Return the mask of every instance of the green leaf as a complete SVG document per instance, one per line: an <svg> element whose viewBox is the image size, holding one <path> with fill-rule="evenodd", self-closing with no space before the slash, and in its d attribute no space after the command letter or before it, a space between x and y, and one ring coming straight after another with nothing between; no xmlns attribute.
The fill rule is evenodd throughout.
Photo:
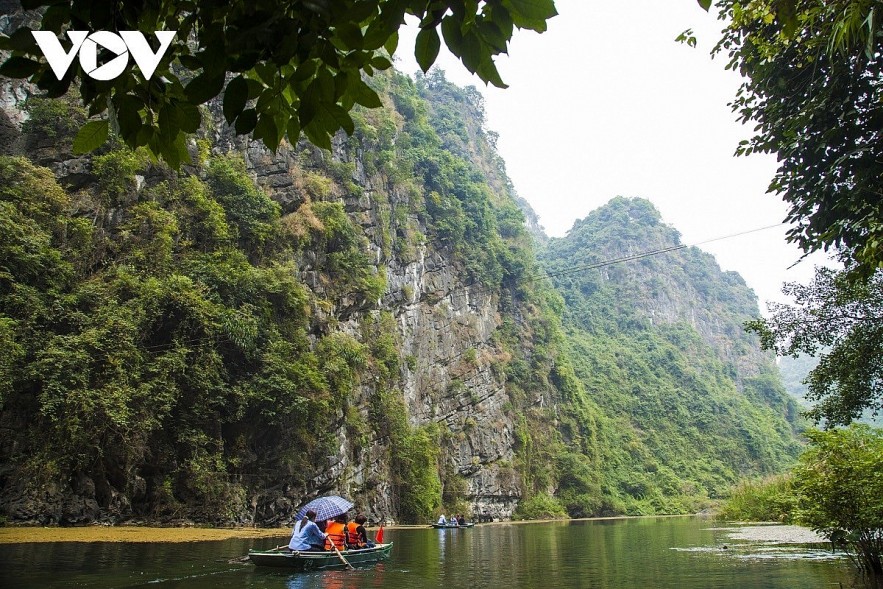
<svg viewBox="0 0 883 589"><path fill-rule="evenodd" d="M311 78L316 73L318 64L313 58L298 65L291 79L293 81L302 82Z"/></svg>
<svg viewBox="0 0 883 589"><path fill-rule="evenodd" d="M185 94L189 102L193 104L201 104L206 102L217 96L223 89L225 78L223 74L219 76L202 73L192 80L185 88Z"/></svg>
<svg viewBox="0 0 883 589"><path fill-rule="evenodd" d="M441 26L443 36L448 49L459 59L462 55L462 45L463 39L459 24L450 14L443 19Z"/></svg>
<svg viewBox="0 0 883 589"><path fill-rule="evenodd" d="M423 72L426 73L436 60L440 50L441 42L437 30L433 27L421 29L416 38L415 53L416 59Z"/></svg>
<svg viewBox="0 0 883 589"><path fill-rule="evenodd" d="M335 29L335 36L344 44L345 49L354 50L363 48L364 41L360 27L354 23L350 22L344 22Z"/></svg>
<svg viewBox="0 0 883 589"><path fill-rule="evenodd" d="M257 63L253 69L258 75L261 81L269 86L273 86L275 83L276 77L278 73L278 69L271 64L265 63Z"/></svg>
<svg viewBox="0 0 883 589"><path fill-rule="evenodd" d="M378 5L376 1L370 0L355 1L346 11L346 17L353 22L364 24L368 19L377 15L377 11Z"/></svg>
<svg viewBox="0 0 883 589"><path fill-rule="evenodd" d="M247 78L246 81L248 89L248 94L247 99L251 100L259 97L265 88L264 84L257 80L251 78Z"/></svg>
<svg viewBox="0 0 883 589"><path fill-rule="evenodd" d="M337 101L346 94L347 94L353 81L358 75L349 76L351 75L346 71L340 71L334 78L334 99Z"/></svg>
<svg viewBox="0 0 883 589"><path fill-rule="evenodd" d="M245 109L237 118L234 127L235 130L238 135L242 135L250 133L255 127L257 123L257 112L253 109Z"/></svg>
<svg viewBox="0 0 883 589"><path fill-rule="evenodd" d="M192 71L198 70L202 68L202 64L200 60L195 57L191 55L184 54L182 55L178 55L176 56L179 62L186 68Z"/></svg>
<svg viewBox="0 0 883 589"><path fill-rule="evenodd" d="M116 118L119 126L120 135L134 142L142 125L142 120L140 111L144 106L142 101L137 97L133 95L121 95L119 98L115 97L114 101Z"/></svg>
<svg viewBox="0 0 883 589"><path fill-rule="evenodd" d="M545 21L557 15L553 0L505 0L503 4L508 6L515 22L519 20L518 16L522 17L522 20L533 21Z"/></svg>
<svg viewBox="0 0 883 589"><path fill-rule="evenodd" d="M278 137L280 133L273 116L268 113L261 116L256 125L254 132L254 138L263 140L264 144L274 153L278 147L279 142Z"/></svg>
<svg viewBox="0 0 883 589"><path fill-rule="evenodd" d="M504 89L509 87L503 82L495 65L489 56L482 61L476 71L479 76L484 82L493 84L496 87Z"/></svg>
<svg viewBox="0 0 883 589"><path fill-rule="evenodd" d="M73 141L73 153L78 154L82 154L90 152L98 148L105 142L108 136L109 128L107 119L97 121L89 121L80 129Z"/></svg>
<svg viewBox="0 0 883 589"><path fill-rule="evenodd" d="M182 163L191 163L189 151L187 148L186 137L184 133L178 133L171 142L162 142L160 152L164 160L174 169L178 169Z"/></svg>
<svg viewBox="0 0 883 589"><path fill-rule="evenodd" d="M289 120L287 126L287 135L289 143L294 147L297 143L301 132L299 120L296 116L292 116Z"/></svg>
<svg viewBox="0 0 883 589"><path fill-rule="evenodd" d="M179 108L173 104L167 104L162 107L159 113L158 120L158 124L161 136L165 139L174 140L178 135L181 130L181 126L182 114Z"/></svg>
<svg viewBox="0 0 883 589"><path fill-rule="evenodd" d="M370 63L370 65L379 70L384 70L388 69L392 67L392 63L386 56L378 55L373 57Z"/></svg>
<svg viewBox="0 0 883 589"><path fill-rule="evenodd" d="M60 35L63 26L70 21L71 13L71 3L42 2L41 5L50 5L45 11L42 16L41 27L42 30L48 30Z"/></svg>
<svg viewBox="0 0 883 589"><path fill-rule="evenodd" d="M359 79L349 89L355 101L356 102L368 108L379 108L382 104L381 100L376 92L369 86Z"/></svg>
<svg viewBox="0 0 883 589"><path fill-rule="evenodd" d="M34 60L19 56L12 56L0 66L0 74L7 77L20 79L29 77L36 73L40 70L41 64Z"/></svg>
<svg viewBox="0 0 883 589"><path fill-rule="evenodd" d="M384 48L388 53L391 57L394 54L398 46L399 40L399 35L397 31L391 35L384 45Z"/></svg>
<svg viewBox="0 0 883 589"><path fill-rule="evenodd" d="M202 118L198 107L189 103L182 102L178 104L182 114L181 125L181 130L187 133L195 133L200 127Z"/></svg>
<svg viewBox="0 0 883 589"><path fill-rule="evenodd" d="M709 10L712 3L712 0L698 0L699 5L706 11L708 11Z"/></svg>
<svg viewBox="0 0 883 589"><path fill-rule="evenodd" d="M290 118L297 118L292 116L287 108L283 108L273 117L276 130L276 144L278 145L286 135L287 128Z"/></svg>
<svg viewBox="0 0 883 589"><path fill-rule="evenodd" d="M490 59L490 56L481 41L476 35L474 30L471 30L462 37L462 52L461 59L463 63L470 72L475 73L485 59Z"/></svg>
<svg viewBox="0 0 883 589"><path fill-rule="evenodd" d="M23 27L12 33L12 35L8 38L9 46L5 48L12 50L32 53L37 49L37 45L30 28Z"/></svg>
<svg viewBox="0 0 883 589"><path fill-rule="evenodd" d="M365 33L364 40L364 48L369 49L375 49L381 47L390 37L394 33L399 30L400 26L404 23L404 17L405 5L401 2L386 2L383 6L382 11L379 17L372 20Z"/></svg>
<svg viewBox="0 0 883 589"><path fill-rule="evenodd" d="M348 112L338 105L336 104L323 104L322 107L323 112L335 124L334 129L329 129L329 131L336 131L337 128L342 128L348 135L352 135L354 131L354 123Z"/></svg>
<svg viewBox="0 0 883 589"><path fill-rule="evenodd" d="M478 30L481 37L486 44L492 47L499 53L506 52L508 39L503 33L499 26L489 20L484 20L478 26Z"/></svg>
<svg viewBox="0 0 883 589"><path fill-rule="evenodd" d="M135 146L144 146L149 144L154 141L155 131L152 127L146 125L142 125L137 134L135 138Z"/></svg>
<svg viewBox="0 0 883 589"><path fill-rule="evenodd" d="M243 76L240 75L230 81L227 86L224 92L223 105L223 113L228 124L232 123L239 114L244 110L248 97L248 84Z"/></svg>
<svg viewBox="0 0 883 589"><path fill-rule="evenodd" d="M315 121L313 121L304 128L304 132L310 142L319 147L330 151L332 147L331 144L330 137L326 129Z"/></svg>

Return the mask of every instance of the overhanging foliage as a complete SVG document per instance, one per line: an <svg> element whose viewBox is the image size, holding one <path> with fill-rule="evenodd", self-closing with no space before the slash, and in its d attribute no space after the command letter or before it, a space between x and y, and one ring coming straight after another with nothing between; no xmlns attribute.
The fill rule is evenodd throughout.
<svg viewBox="0 0 883 589"><path fill-rule="evenodd" d="M294 145L302 132L314 144L329 149L331 137L340 129L351 135L355 127L350 113L355 104L379 108L381 99L364 78L391 67L405 15L416 16L421 22L415 51L418 62L425 72L436 59L442 40L467 68L485 82L504 87L492 58L506 51L515 28L544 32L547 20L557 14L552 0L307 0L212 1L152 0L143 3L115 2L23 0L24 9L41 10L37 29L61 34L65 30L107 31L178 31L174 42L148 82L133 67L111 81L95 81L83 72L77 60L60 81L41 55L29 28L23 25L0 39L0 48L13 51L0 69L2 76L30 79L50 97L59 97L76 85L90 115L107 117L84 126L74 145L81 151L90 151L105 141L110 126L132 149L143 145L175 167L189 159L185 138L205 122L198 106L222 94L225 119L240 134L249 134L274 151L285 136Z"/></svg>

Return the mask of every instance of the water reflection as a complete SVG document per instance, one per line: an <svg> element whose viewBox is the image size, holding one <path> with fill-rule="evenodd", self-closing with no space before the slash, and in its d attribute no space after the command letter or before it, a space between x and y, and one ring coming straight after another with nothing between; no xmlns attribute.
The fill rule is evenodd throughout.
<svg viewBox="0 0 883 589"><path fill-rule="evenodd" d="M267 549L279 544L278 539L199 542L184 544L133 544L71 543L0 545L0 587L20 589L68 588L113 589L140 587L150 589L399 589L443 588L448 589L522 589L620 588L651 587L655 589L828 589L841 583L847 587L852 578L843 562L824 557L829 554L812 547L775 547L735 542L722 530L709 529L708 522L697 519L644 518L631 520L563 522L519 525L486 525L464 530L407 529L386 531L395 546L388 561L352 570L333 570L305 573L255 567L239 560L250 548Z"/></svg>
<svg viewBox="0 0 883 589"><path fill-rule="evenodd" d="M361 571L339 570L331 570L315 573L306 573L294 574L289 577L285 586L288 589L363 589L369 587L382 587L384 583L384 565L380 563L373 566L369 574L359 574Z"/></svg>

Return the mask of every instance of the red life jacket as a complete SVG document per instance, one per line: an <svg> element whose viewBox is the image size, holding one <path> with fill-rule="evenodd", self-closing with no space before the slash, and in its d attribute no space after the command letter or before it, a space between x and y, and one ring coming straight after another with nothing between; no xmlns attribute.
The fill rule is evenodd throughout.
<svg viewBox="0 0 883 589"><path fill-rule="evenodd" d="M362 542L361 535L357 532L358 525L355 521L351 521L346 525L347 537L347 544L351 547L363 547L366 545Z"/></svg>
<svg viewBox="0 0 883 589"><path fill-rule="evenodd" d="M325 533L329 536L326 540L325 547L328 550L332 550L331 542L340 550L345 549L345 524L335 521L329 521L326 526Z"/></svg>

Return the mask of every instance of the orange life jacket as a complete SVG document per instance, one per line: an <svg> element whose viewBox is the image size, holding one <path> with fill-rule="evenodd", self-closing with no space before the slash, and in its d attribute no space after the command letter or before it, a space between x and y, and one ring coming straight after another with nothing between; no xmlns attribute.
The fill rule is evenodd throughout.
<svg viewBox="0 0 883 589"><path fill-rule="evenodd" d="M362 542L361 535L357 532L358 525L355 521L351 521L346 525L347 537L347 544L351 547L363 547L366 545Z"/></svg>
<svg viewBox="0 0 883 589"><path fill-rule="evenodd" d="M325 543L325 548L328 550L332 550L332 542L340 550L345 549L345 524L335 521L329 521L326 526L325 532L328 536Z"/></svg>

